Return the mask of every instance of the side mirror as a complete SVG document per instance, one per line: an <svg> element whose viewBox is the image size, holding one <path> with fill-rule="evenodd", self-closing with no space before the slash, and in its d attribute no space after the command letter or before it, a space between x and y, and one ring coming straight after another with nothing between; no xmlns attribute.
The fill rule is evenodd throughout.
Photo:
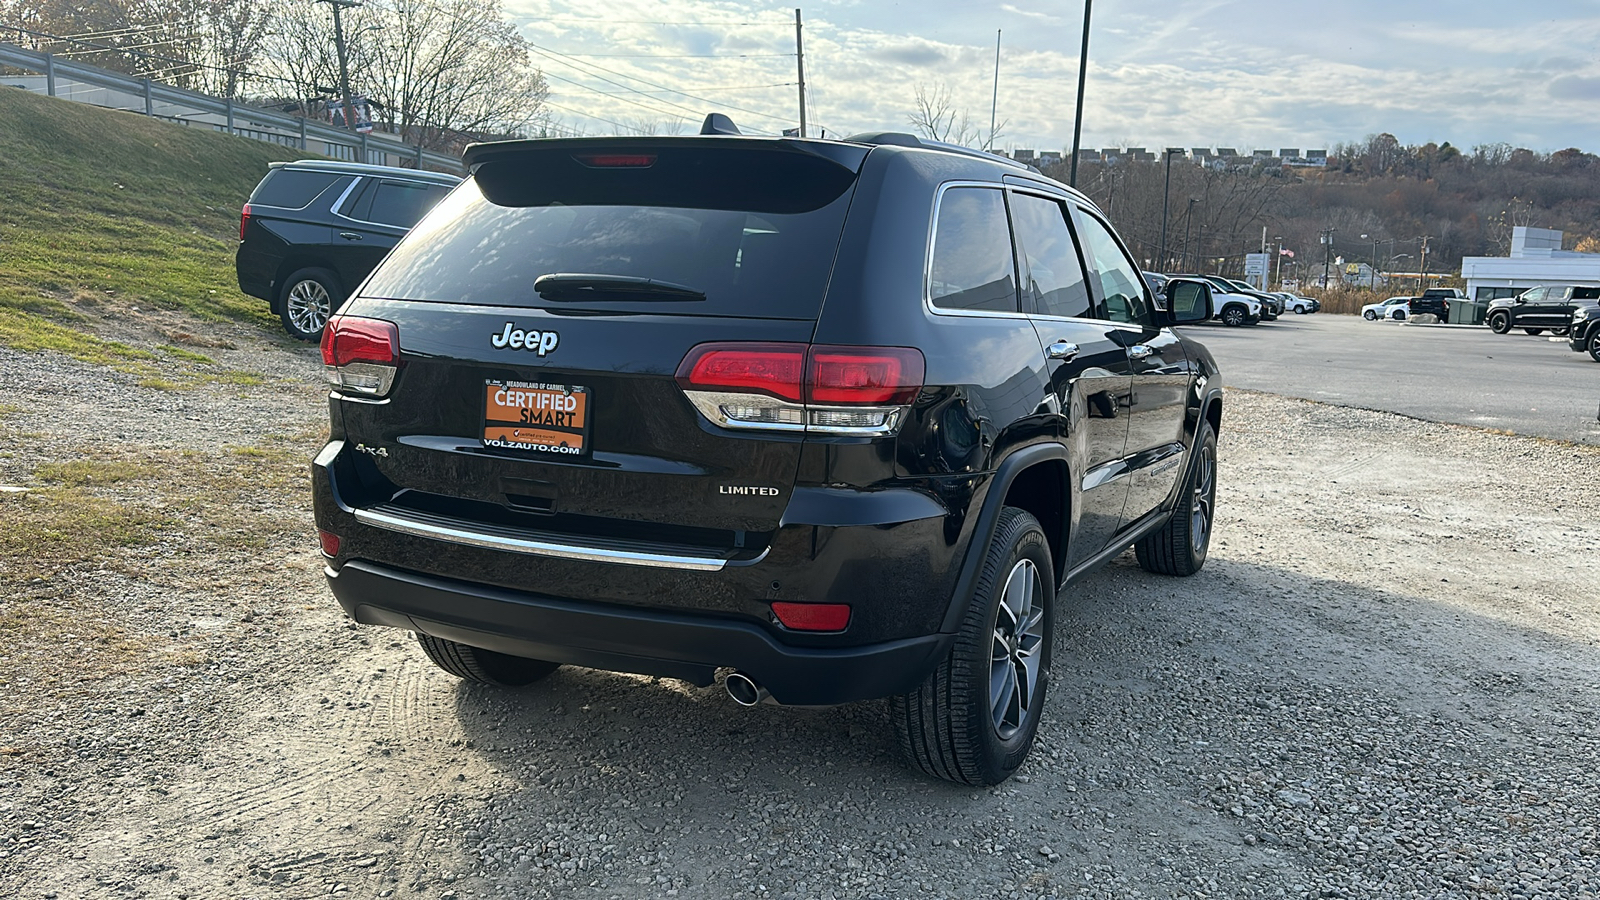
<svg viewBox="0 0 1600 900"><path fill-rule="evenodd" d="M1168 309L1168 318L1171 324L1190 324L1207 321L1214 315L1213 302L1209 288L1194 282L1169 282L1167 287Z"/></svg>

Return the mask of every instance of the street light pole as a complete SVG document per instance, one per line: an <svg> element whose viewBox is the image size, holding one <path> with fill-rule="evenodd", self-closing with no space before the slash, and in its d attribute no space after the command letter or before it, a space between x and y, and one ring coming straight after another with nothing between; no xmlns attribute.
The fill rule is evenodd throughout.
<svg viewBox="0 0 1600 900"><path fill-rule="evenodd" d="M1084 17L1077 98L1070 170L1069 185L1076 188L1081 136L1088 55L1092 4L1092 0L1084 0Z"/></svg>
<svg viewBox="0 0 1600 900"><path fill-rule="evenodd" d="M1182 267L1184 271L1191 271L1189 262L1190 256L1189 251L1190 247L1189 238L1193 207L1199 201L1195 198L1189 198L1186 213L1184 246Z"/></svg>
<svg viewBox="0 0 1600 900"><path fill-rule="evenodd" d="M1164 155L1166 172L1163 197L1163 211L1158 259L1158 265L1165 269L1166 265L1166 243L1168 220L1170 186L1171 164L1172 155L1176 152L1182 152L1180 148L1166 148Z"/></svg>

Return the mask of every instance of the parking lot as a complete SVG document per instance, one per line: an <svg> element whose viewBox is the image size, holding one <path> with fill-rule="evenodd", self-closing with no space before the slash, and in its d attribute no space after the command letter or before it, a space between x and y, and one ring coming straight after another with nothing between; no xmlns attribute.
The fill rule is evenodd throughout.
<svg viewBox="0 0 1600 900"><path fill-rule="evenodd" d="M241 326L217 359L264 373L269 383L157 391L104 367L0 349L0 379L12 387L0 426L0 483L37 485L36 466L72 464L86 440L117 441L100 454L128 475L71 493L159 519L157 543L97 553L94 564L39 565L0 612L30 634L1 650L8 681L0 698L0 895L20 897L806 897L1594 897L1600 890L1600 741L1600 612L1593 603L1600 510L1593 493L1546 490L1592 474L1600 451L1243 391L1231 395L1222 431L1219 511L1210 564L1191 580L1152 577L1125 558L1064 594L1053 687L1038 747L1017 778L991 791L931 782L901 766L880 704L814 710L734 707L720 689L573 669L514 694L467 686L432 668L403 634L346 624L323 586L300 472L322 438L316 351L266 342ZM1362 372L1430 346L1441 366L1460 358L1439 347L1486 347L1587 374L1577 355L1534 340L1306 317L1252 329L1203 331L1236 385L1264 390L1271 352L1301 391L1343 389L1349 350L1319 358L1304 347L1373 346ZM101 398L109 385L123 401L109 425Z"/></svg>
<svg viewBox="0 0 1600 900"><path fill-rule="evenodd" d="M1227 386L1350 406L1394 412L1431 421L1447 422L1600 445L1600 364L1547 335L1494 334L1486 328L1369 322L1352 315L1286 315L1276 321L1238 330L1213 325L1188 330L1208 345L1222 366Z"/></svg>

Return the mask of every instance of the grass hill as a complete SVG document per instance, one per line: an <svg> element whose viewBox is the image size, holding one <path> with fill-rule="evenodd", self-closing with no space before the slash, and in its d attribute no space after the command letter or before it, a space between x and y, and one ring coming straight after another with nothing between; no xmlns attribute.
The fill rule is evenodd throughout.
<svg viewBox="0 0 1600 900"><path fill-rule="evenodd" d="M132 307L176 309L203 320L230 319L274 325L265 304L239 292L232 265L240 208L272 161L302 158L310 154L267 143L0 87L0 343L21 350L53 349L96 362L131 361L151 354L83 332L94 323Z"/></svg>

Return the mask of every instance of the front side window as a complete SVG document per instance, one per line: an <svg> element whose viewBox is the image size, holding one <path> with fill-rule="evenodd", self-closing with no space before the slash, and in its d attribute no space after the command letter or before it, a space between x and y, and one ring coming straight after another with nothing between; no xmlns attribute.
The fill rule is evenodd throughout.
<svg viewBox="0 0 1600 900"><path fill-rule="evenodd" d="M1021 262L1024 297L1031 301L1033 311L1044 315L1070 317L1083 317L1089 315L1090 299L1076 245L1067 223L1065 210L1059 201L1031 194L1012 194L1011 199L1012 219L1015 227Z"/></svg>
<svg viewBox="0 0 1600 900"><path fill-rule="evenodd" d="M957 187L947 190L941 199L935 228L930 283L930 299L935 306L947 309L1001 311L1017 311L1017 295L1012 243L1003 194L998 188Z"/></svg>
<svg viewBox="0 0 1600 900"><path fill-rule="evenodd" d="M1107 225L1091 215L1083 214L1079 219L1081 235L1087 252L1092 256L1096 279L1098 283L1106 318L1114 322L1145 325L1150 321L1143 284L1138 269L1122 250Z"/></svg>
<svg viewBox="0 0 1600 900"><path fill-rule="evenodd" d="M1529 290L1521 295L1521 301L1527 303L1537 303L1543 301L1547 289L1543 287L1538 287Z"/></svg>

